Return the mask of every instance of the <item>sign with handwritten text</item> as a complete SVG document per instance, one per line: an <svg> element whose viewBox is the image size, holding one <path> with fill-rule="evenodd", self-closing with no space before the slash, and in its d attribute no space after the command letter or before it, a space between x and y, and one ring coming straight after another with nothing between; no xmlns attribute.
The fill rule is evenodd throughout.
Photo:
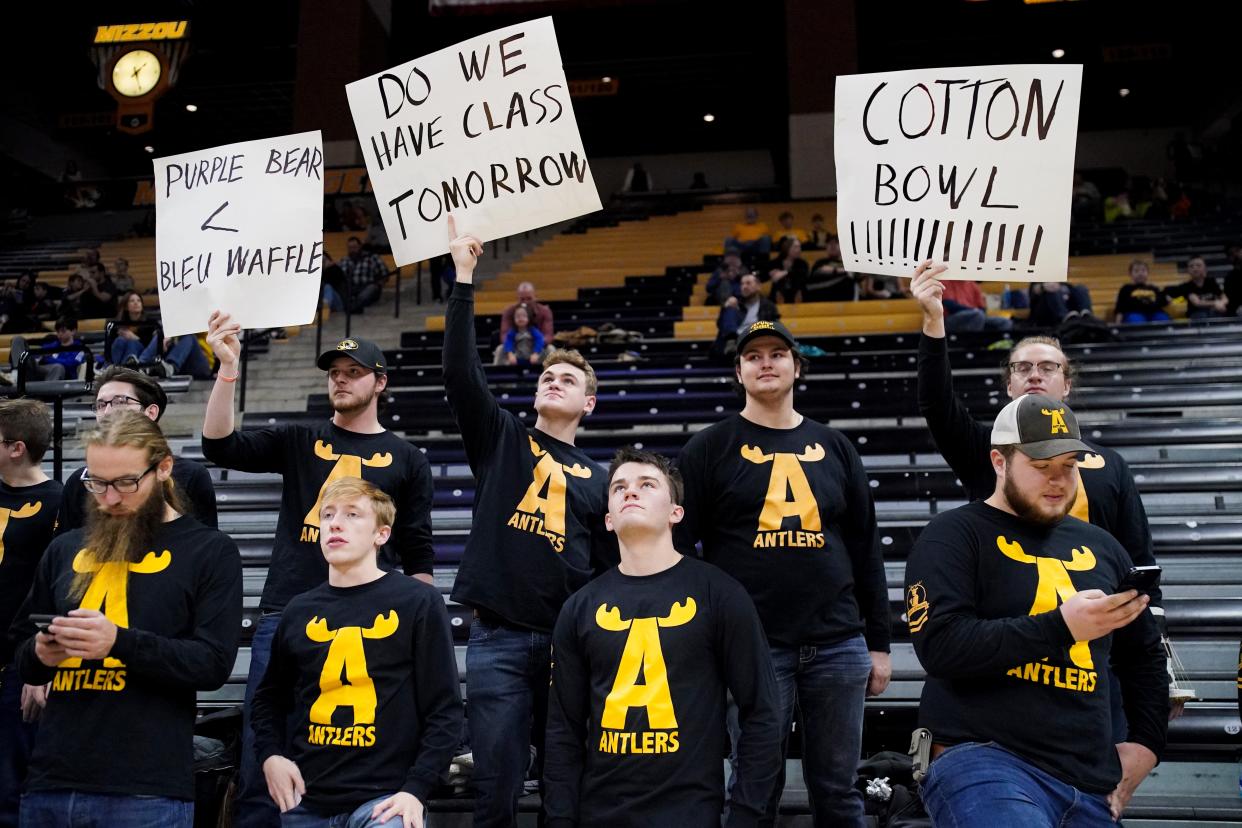
<svg viewBox="0 0 1242 828"><path fill-rule="evenodd" d="M838 189L838 229L845 266L852 271L909 277L917 263L929 258L949 266L943 278L1003 281L1063 281L1067 280L1070 208L1082 73L1081 65L1016 65L923 69L837 77L834 135Z"/></svg>
<svg viewBox="0 0 1242 828"><path fill-rule="evenodd" d="M154 160L157 274L163 329L166 337L205 331L212 310L223 310L246 329L308 324L314 317L323 265L323 160L321 132L317 131L216 147Z"/></svg>
<svg viewBox="0 0 1242 828"><path fill-rule="evenodd" d="M599 210L601 205L575 120L552 20L546 17L483 35L345 86L365 162L397 265L411 264L448 251L445 215L453 212L458 230L488 241Z"/></svg>

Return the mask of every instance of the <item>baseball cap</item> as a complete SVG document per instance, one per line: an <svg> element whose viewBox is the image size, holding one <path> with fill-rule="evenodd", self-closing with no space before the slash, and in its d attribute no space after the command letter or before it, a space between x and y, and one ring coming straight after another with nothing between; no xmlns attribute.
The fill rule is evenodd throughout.
<svg viewBox="0 0 1242 828"><path fill-rule="evenodd" d="M995 420L991 436L992 446L1014 445L1031 459L1042 460L1069 453L1093 450L1081 440L1081 433L1075 415L1065 403L1044 395L1031 394L1017 398L1004 407Z"/></svg>
<svg viewBox="0 0 1242 828"><path fill-rule="evenodd" d="M387 366L382 350L373 342L363 339L346 338L337 343L335 347L326 351L318 357L316 365L322 370L328 370L336 357L343 356L352 359L362 366L379 374L386 374Z"/></svg>
<svg viewBox="0 0 1242 828"><path fill-rule="evenodd" d="M785 325L778 321L756 321L750 325L739 335L736 345L737 352L741 353L747 343L761 336L774 336L783 340L793 349L798 350L797 341Z"/></svg>

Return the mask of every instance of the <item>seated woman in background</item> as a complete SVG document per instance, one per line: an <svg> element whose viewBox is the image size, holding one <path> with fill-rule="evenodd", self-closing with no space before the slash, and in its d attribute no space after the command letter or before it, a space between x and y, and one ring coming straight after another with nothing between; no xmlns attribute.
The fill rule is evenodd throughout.
<svg viewBox="0 0 1242 828"><path fill-rule="evenodd" d="M781 241L777 258L772 262L769 276L771 287L769 295L772 301L791 303L805 299L805 292L808 279L809 265L802 257L802 244L796 237L788 236Z"/></svg>
<svg viewBox="0 0 1242 828"><path fill-rule="evenodd" d="M144 332L141 328L149 328L151 321L148 317L143 296L134 290L129 290L122 298L116 318L116 336L112 343L109 356L112 364L122 365L129 356L138 357L146 349L140 335Z"/></svg>
<svg viewBox="0 0 1242 828"><path fill-rule="evenodd" d="M1171 318L1163 309L1168 303L1168 298L1161 287L1149 283L1149 266L1147 262L1135 259L1129 266L1131 283L1122 286L1119 290L1115 304L1115 323L1139 323L1157 321L1167 321Z"/></svg>
<svg viewBox="0 0 1242 828"><path fill-rule="evenodd" d="M514 310L513 319L514 324L507 333L503 345L506 362L511 365L530 363L537 364L541 361L545 347L545 342L541 331L530 324L530 313L526 305L522 304Z"/></svg>

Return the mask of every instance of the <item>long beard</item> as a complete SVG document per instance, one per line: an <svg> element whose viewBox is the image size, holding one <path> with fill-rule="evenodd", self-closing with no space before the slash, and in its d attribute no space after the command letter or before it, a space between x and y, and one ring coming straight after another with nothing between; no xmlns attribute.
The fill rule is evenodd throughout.
<svg viewBox="0 0 1242 828"><path fill-rule="evenodd" d="M1055 513L1051 514L1039 508L1038 501L1034 498L1027 497L1025 493L1019 490L1010 478L1006 474L1003 491L1006 499L1012 509L1020 518L1040 525L1051 526L1056 524L1063 520L1072 507L1076 490L1068 491L1061 508Z"/></svg>
<svg viewBox="0 0 1242 828"><path fill-rule="evenodd" d="M154 486L151 493L134 513L114 515L102 510L95 498L91 498L87 518L84 545L94 563L137 563L152 549L155 536L163 522L167 501L162 484ZM70 596L76 599L83 596L94 574L93 572L76 572L70 590Z"/></svg>

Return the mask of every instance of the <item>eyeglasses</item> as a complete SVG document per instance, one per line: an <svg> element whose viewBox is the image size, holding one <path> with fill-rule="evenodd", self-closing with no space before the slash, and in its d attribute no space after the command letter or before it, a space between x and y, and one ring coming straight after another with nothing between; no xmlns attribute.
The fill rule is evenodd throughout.
<svg viewBox="0 0 1242 828"><path fill-rule="evenodd" d="M1042 376L1050 377L1064 370L1064 366L1060 363L1052 361L1043 361L1036 364L1028 361L1010 362L1008 366L1011 373L1020 377L1029 375L1036 367Z"/></svg>
<svg viewBox="0 0 1242 828"><path fill-rule="evenodd" d="M93 407L94 411L98 414L106 411L111 407L116 407L127 406L134 404L141 406L141 400L125 395L118 395L110 399L103 399L97 400Z"/></svg>
<svg viewBox="0 0 1242 828"><path fill-rule="evenodd" d="M86 490L95 494L104 494L110 485L119 494L130 494L137 491L142 479L159 465L158 460L139 475L122 477L111 480L105 480L91 477L84 475L81 479Z"/></svg>

